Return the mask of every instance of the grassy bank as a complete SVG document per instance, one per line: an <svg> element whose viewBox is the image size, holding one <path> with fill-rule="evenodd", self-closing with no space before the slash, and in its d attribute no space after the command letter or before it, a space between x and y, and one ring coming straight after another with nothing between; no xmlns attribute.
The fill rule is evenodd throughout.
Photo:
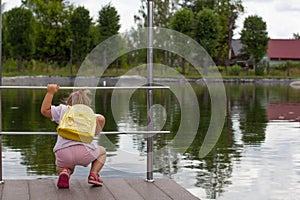
<svg viewBox="0 0 300 200"><path fill-rule="evenodd" d="M26 76L65 76L63 77L76 76L77 74L77 70L73 70L71 75L70 70L62 69L54 69L56 70L42 71L29 71L25 70L21 72L2 72L2 76L5 77ZM288 76L284 74L276 75L254 75L252 74L248 75L244 74L238 75L226 75L225 73L221 73L222 78L227 79L280 79L291 79L300 78L300 75L297 74ZM115 69L109 69L105 71L105 73L101 76L104 77L117 77L126 74L127 70L121 70L119 69L117 73ZM199 73L195 73L189 74L191 73L185 75L181 75L187 78L192 78L190 79L197 78L201 78L201 76ZM159 77L170 78L175 77L171 75L165 76L157 76L156 72L154 77ZM179 76L174 76L177 77Z"/></svg>
<svg viewBox="0 0 300 200"><path fill-rule="evenodd" d="M229 79L241 78L242 79L262 79L260 78L269 79L273 78L276 79L281 79L300 78L300 64L293 64L289 63L287 64L268 68L264 67L260 69L255 71L252 69L247 70L237 65L232 66L228 67L226 73L225 67L217 66L207 70L208 74L212 74L209 72L214 72L218 71L224 79L228 78ZM32 61L31 62L25 61L21 69L20 69L15 61L8 60L2 64L2 76L6 77L23 76L37 76L41 75L46 76L62 76L66 77L71 76L76 76L78 71L79 67L75 65L72 65L72 71L69 64L63 67L60 66L56 63L48 63L46 64L42 62ZM171 68L175 75L173 75L161 69L153 69L154 76L167 78L176 77L180 74L186 78L201 78L201 74L205 74L205 70L201 67L200 72L190 65L186 65L185 70L185 74L182 74L182 67ZM104 71L106 72L100 76L107 77L115 77L120 76L126 74L137 66L134 66L125 68L117 68L114 64ZM130 74L138 75L147 74L147 70L145 66L143 69L139 66L139 70L134 71Z"/></svg>

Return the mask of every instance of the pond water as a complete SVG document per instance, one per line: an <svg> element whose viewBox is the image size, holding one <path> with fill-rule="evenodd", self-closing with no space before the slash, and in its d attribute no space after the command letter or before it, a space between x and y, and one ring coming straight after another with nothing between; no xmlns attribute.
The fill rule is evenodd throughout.
<svg viewBox="0 0 300 200"><path fill-rule="evenodd" d="M299 121L300 109L300 90L294 89L286 85L227 84L225 87L227 98L226 118L223 130L216 144L209 154L203 158L199 158L199 151L210 122L211 115L210 96L206 86L193 85L200 109L200 123L195 137L187 149L178 150L179 146L173 142L182 119L180 104L176 96L168 90L153 90L154 103L159 104L165 108L165 120L162 130L170 130L171 134L158 134L154 136L154 148L160 155L155 155L154 166L154 178L165 177L171 178L201 199L297 199L300 195L300 125ZM56 178L54 161L55 159L52 150L56 140L56 136L46 135L2 135L3 153L3 179L12 179ZM3 89L2 94L2 131L55 131L56 124L41 116L39 109L45 93L45 90L29 90ZM102 135L95 140L106 148L108 155L106 164L101 173L102 177L146 177L146 141L144 136L136 134L128 135ZM102 90L96 92L95 103L96 113L102 113L106 118L106 125L104 131L140 130L140 127L146 126L146 91L135 91L130 100L129 105L122 105L126 103L121 97L117 107L119 114L117 121L111 108L112 90ZM76 178L87 178L89 168L77 167L74 176ZM62 90L54 97L54 103L58 104L70 91Z"/></svg>

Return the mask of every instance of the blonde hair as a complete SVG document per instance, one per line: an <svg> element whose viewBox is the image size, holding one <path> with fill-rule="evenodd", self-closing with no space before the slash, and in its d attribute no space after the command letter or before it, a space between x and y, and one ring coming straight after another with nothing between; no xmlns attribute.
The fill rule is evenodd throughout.
<svg viewBox="0 0 300 200"><path fill-rule="evenodd" d="M86 90L83 89L76 91L70 94L68 98L67 98L65 102L66 104L71 106L77 104L83 104L89 106L91 106L91 101L88 95L90 92L91 91L84 89Z"/></svg>

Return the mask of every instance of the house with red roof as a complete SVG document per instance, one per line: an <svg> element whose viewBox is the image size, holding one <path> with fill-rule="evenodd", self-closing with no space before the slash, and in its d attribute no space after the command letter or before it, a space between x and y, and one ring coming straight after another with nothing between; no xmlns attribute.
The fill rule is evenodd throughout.
<svg viewBox="0 0 300 200"><path fill-rule="evenodd" d="M266 58L263 58L268 60L270 65L276 65L287 62L287 61L296 62L300 62L300 40L294 39L270 39L268 42L268 46ZM233 62L244 63L249 62L249 61L241 59L243 53L242 50L243 46L240 41L241 40L233 40L232 42L232 46L231 61Z"/></svg>
<svg viewBox="0 0 300 200"><path fill-rule="evenodd" d="M300 62L300 40L292 39L270 39L268 43L267 56L271 65L279 64L285 62L289 61L293 61Z"/></svg>

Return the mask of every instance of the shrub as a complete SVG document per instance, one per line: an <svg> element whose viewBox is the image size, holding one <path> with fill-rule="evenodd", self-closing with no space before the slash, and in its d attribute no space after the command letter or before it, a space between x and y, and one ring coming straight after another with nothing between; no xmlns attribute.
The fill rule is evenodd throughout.
<svg viewBox="0 0 300 200"><path fill-rule="evenodd" d="M8 73L9 72L17 72L18 68L18 62L15 60L11 58L7 59L4 63L3 61L3 71Z"/></svg>
<svg viewBox="0 0 300 200"><path fill-rule="evenodd" d="M229 75L238 76L242 70L242 69L243 68L238 65L234 65L228 68Z"/></svg>
<svg viewBox="0 0 300 200"><path fill-rule="evenodd" d="M286 69L286 65L284 64L279 64L277 65L276 65L273 67L272 68L279 71L285 71Z"/></svg>
<svg viewBox="0 0 300 200"><path fill-rule="evenodd" d="M259 63L255 69L255 75L262 76L264 75L265 67L266 69L265 63Z"/></svg>
<svg viewBox="0 0 300 200"><path fill-rule="evenodd" d="M218 69L220 73L224 72L225 71L225 67L223 66L217 66Z"/></svg>

